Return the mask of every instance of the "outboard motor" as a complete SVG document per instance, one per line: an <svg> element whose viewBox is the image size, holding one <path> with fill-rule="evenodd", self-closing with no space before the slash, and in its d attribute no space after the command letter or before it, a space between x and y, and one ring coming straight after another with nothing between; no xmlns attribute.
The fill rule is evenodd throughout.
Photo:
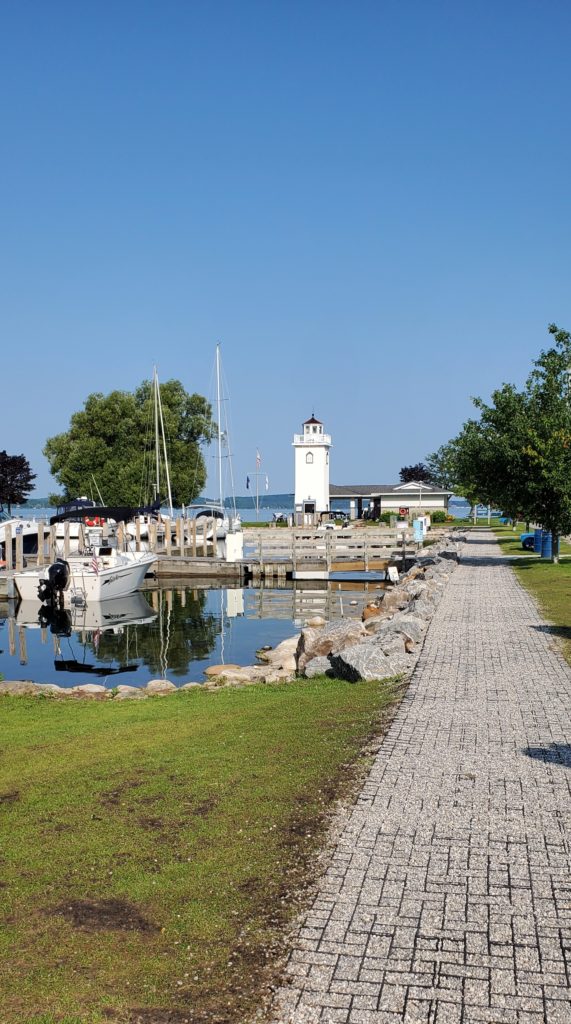
<svg viewBox="0 0 571 1024"><path fill-rule="evenodd" d="M47 579L40 581L38 588L38 596L41 602L49 602L53 604L57 601L61 603L63 592L69 583L70 575L70 567L68 562L63 559L59 558L47 569Z"/></svg>

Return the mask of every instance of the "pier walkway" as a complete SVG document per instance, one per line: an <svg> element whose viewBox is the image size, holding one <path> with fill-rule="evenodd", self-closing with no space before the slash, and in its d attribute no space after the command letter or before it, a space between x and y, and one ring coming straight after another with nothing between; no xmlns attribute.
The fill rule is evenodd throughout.
<svg viewBox="0 0 571 1024"><path fill-rule="evenodd" d="M561 657L531 598L522 588L489 533L471 533L432 622L407 695L377 755L370 776L337 841L330 865L293 945L288 964L288 984L280 991L272 1020L281 1024L560 1024L570 1023L571 915L571 670Z"/></svg>

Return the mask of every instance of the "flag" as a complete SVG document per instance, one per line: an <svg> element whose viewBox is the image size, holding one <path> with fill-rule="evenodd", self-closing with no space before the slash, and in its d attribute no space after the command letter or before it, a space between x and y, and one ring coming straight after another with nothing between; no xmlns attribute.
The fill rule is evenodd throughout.
<svg viewBox="0 0 571 1024"><path fill-rule="evenodd" d="M266 493L269 489L269 479L267 475L266 474L265 481L265 487Z"/></svg>
<svg viewBox="0 0 571 1024"><path fill-rule="evenodd" d="M96 576L99 572L99 566L97 556L94 554L92 558L91 565L91 567Z"/></svg>
<svg viewBox="0 0 571 1024"><path fill-rule="evenodd" d="M247 476L246 481L246 489L249 489L250 485L250 480L249 476Z"/></svg>
<svg viewBox="0 0 571 1024"><path fill-rule="evenodd" d="M261 465L261 457L258 449L256 452L256 470L259 470Z"/></svg>

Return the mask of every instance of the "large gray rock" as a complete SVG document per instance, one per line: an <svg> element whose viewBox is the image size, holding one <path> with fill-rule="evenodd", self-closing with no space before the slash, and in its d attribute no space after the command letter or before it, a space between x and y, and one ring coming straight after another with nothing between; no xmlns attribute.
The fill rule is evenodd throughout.
<svg viewBox="0 0 571 1024"><path fill-rule="evenodd" d="M392 629L398 631L418 644L423 638L427 628L427 621L411 613L403 613L395 616L391 623Z"/></svg>
<svg viewBox="0 0 571 1024"><path fill-rule="evenodd" d="M351 619L344 619L322 630L303 630L298 643L296 658L298 672L303 672L307 663L315 657L329 655L359 641L366 633L364 626L359 620Z"/></svg>
<svg viewBox="0 0 571 1024"><path fill-rule="evenodd" d="M402 632L392 629L381 632L373 638L372 642L379 646L385 655L392 657L399 657L405 653L405 638Z"/></svg>
<svg viewBox="0 0 571 1024"><path fill-rule="evenodd" d="M364 680L382 679L410 672L417 660L412 656L404 653L400 656L390 656L385 654L376 642L369 640L360 644L354 645L330 656L331 667L335 676L353 682Z"/></svg>
<svg viewBox="0 0 571 1024"><path fill-rule="evenodd" d="M312 659L305 665L304 674L306 678L312 678L317 676L329 674L333 675L331 663L328 657L324 656L319 656Z"/></svg>

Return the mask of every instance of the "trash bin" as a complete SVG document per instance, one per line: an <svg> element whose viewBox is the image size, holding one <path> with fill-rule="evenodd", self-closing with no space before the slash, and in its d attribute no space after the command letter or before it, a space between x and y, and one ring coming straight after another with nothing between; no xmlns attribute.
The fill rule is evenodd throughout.
<svg viewBox="0 0 571 1024"><path fill-rule="evenodd" d="M541 554L541 558L551 559L552 555L552 536L551 532L543 531L542 533Z"/></svg>
<svg viewBox="0 0 571 1024"><path fill-rule="evenodd" d="M534 529L534 544L533 549L535 553L541 554L543 530L541 529Z"/></svg>

